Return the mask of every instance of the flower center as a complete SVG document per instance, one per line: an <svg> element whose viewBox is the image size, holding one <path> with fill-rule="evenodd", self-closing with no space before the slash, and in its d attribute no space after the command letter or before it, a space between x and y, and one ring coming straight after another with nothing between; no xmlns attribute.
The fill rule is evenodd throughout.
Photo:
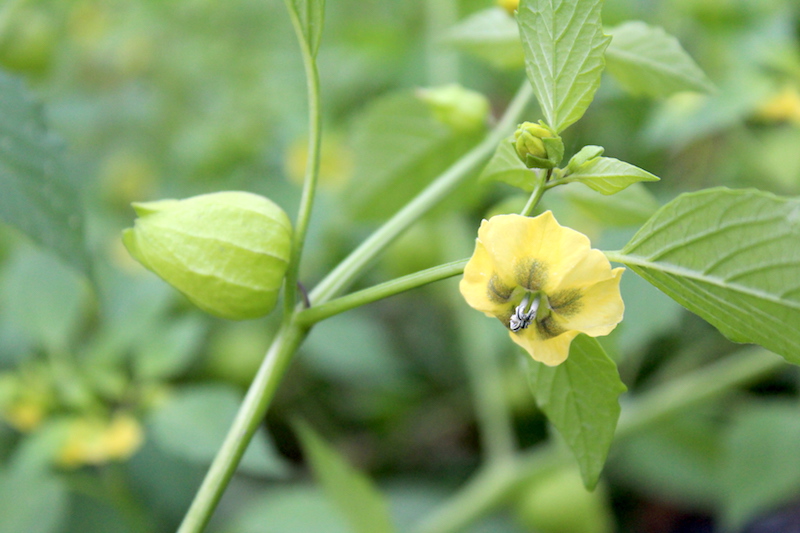
<svg viewBox="0 0 800 533"><path fill-rule="evenodd" d="M540 301L540 298L538 294L534 297L531 293L526 293L520 304L516 307L515 311L510 318L509 327L513 332L517 332L526 328L535 320Z"/></svg>
<svg viewBox="0 0 800 533"><path fill-rule="evenodd" d="M517 332L527 328L538 319L543 320L550 315L550 310L547 296L541 291L535 292L527 292L509 319L509 329L513 332Z"/></svg>

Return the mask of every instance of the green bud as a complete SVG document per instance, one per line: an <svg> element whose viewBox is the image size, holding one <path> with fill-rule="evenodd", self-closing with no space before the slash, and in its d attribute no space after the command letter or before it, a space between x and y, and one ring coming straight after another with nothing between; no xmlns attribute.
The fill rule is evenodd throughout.
<svg viewBox="0 0 800 533"><path fill-rule="evenodd" d="M553 168L558 165L563 157L563 143L560 137L542 123L536 124L528 122L520 124L514 134L514 147L519 158L529 168Z"/></svg>
<svg viewBox="0 0 800 533"><path fill-rule="evenodd" d="M584 164L601 156L604 151L603 147L592 145L585 146L571 158L567 166L568 172L573 173L577 172Z"/></svg>
<svg viewBox="0 0 800 533"><path fill-rule="evenodd" d="M460 132L473 132L485 127L489 111L489 103L486 97L481 93L467 89L458 84L451 84L434 88L417 90L417 97L429 105L437 120Z"/></svg>
<svg viewBox="0 0 800 533"><path fill-rule="evenodd" d="M250 319L266 315L274 308L290 257L292 236L291 223L282 209L269 199L248 192L227 191L197 196L182 200L169 200L132 204L139 216L134 226L123 231L123 243L134 258L180 291L199 308L216 316L236 320Z"/></svg>

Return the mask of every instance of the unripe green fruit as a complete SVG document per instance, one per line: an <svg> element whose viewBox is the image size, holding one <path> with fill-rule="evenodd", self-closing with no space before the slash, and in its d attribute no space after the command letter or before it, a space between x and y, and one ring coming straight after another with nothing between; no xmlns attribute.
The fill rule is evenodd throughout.
<svg viewBox="0 0 800 533"><path fill-rule="evenodd" d="M550 473L543 478L535 480L521 491L516 507L518 520L529 530L539 533L611 533L613 529L613 520L603 488L599 486L594 492L588 492L584 487L579 473L576 468L568 467Z"/></svg>
<svg viewBox="0 0 800 533"><path fill-rule="evenodd" d="M123 231L123 243L134 258L180 291L199 308L216 316L236 320L256 318L268 314L274 307L290 258L292 235L291 223L282 209L269 199L246 192L227 191L197 196L182 200L168 200L132 204L139 216L134 227Z"/></svg>

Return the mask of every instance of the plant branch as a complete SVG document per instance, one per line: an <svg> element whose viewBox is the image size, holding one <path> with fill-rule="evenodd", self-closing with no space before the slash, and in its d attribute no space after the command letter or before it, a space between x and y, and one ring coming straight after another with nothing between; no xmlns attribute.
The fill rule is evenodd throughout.
<svg viewBox="0 0 800 533"><path fill-rule="evenodd" d="M370 287L304 310L297 315L297 322L301 325L306 327L340 313L370 303L437 281L461 274L467 261L466 258L437 266Z"/></svg>

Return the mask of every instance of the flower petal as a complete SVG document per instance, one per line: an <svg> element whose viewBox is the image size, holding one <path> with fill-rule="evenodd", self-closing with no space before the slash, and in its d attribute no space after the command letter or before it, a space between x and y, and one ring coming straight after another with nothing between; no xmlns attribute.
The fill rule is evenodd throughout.
<svg viewBox="0 0 800 533"><path fill-rule="evenodd" d="M514 288L504 284L498 277L495 271L495 265L481 240L477 240L473 255L465 267L463 277L459 285L460 292L470 306L490 316L495 316L508 314L509 307L507 302Z"/></svg>
<svg viewBox="0 0 800 533"><path fill-rule="evenodd" d="M590 242L586 236L574 230L561 226L550 211L533 218L516 215L499 215L482 224L478 237L485 245L496 266L499 276L508 284L513 285L517 284L529 290L553 291L573 266L582 262L584 257L590 250Z"/></svg>
<svg viewBox="0 0 800 533"><path fill-rule="evenodd" d="M580 333L577 331L567 331L554 337L543 339L534 326L518 333L510 332L510 336L513 341L525 349L531 356L535 360L550 366L555 366L560 364L568 358L571 341Z"/></svg>
<svg viewBox="0 0 800 533"><path fill-rule="evenodd" d="M593 337L609 334L623 318L624 304L620 294L619 285L622 273L625 269L620 267L610 271L612 277L584 287L580 292L579 309L574 313L560 313L554 309L558 324L565 329L578 331Z"/></svg>

